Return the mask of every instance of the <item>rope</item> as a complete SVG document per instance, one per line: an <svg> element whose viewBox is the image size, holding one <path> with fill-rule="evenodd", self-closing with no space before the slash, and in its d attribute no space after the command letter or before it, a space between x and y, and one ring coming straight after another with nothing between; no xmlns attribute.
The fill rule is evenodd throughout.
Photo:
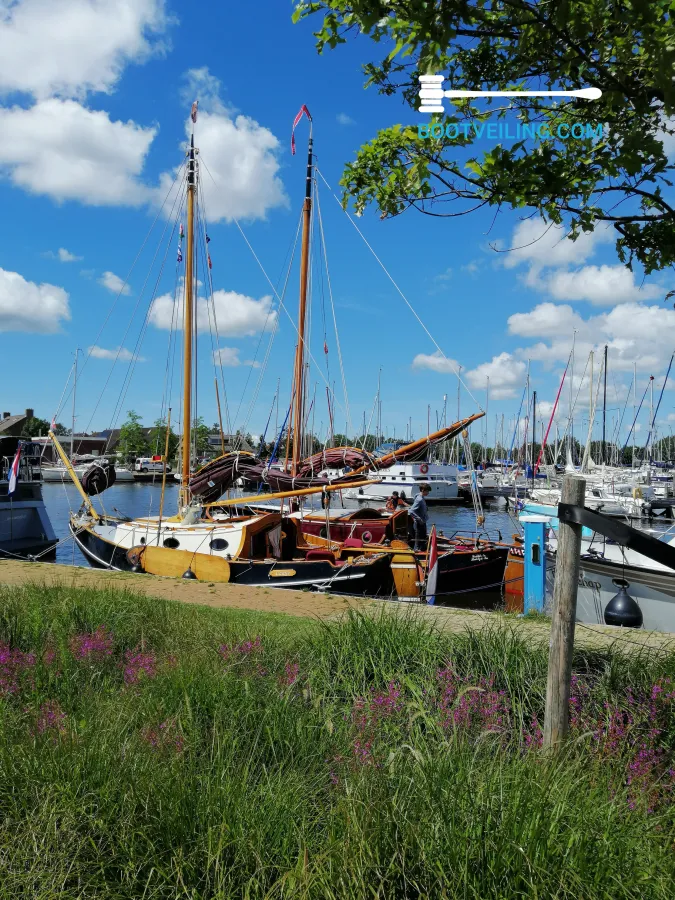
<svg viewBox="0 0 675 900"><path fill-rule="evenodd" d="M482 412L483 408L462 378L453 361L447 357L421 318L387 269L350 214L345 209L318 167L315 166L316 170L342 210L349 220L401 297L437 350L450 367L471 398Z"/></svg>
<svg viewBox="0 0 675 900"><path fill-rule="evenodd" d="M650 645L636 641L617 635L612 635L615 641L627 643L640 647L640 648L663 653L671 654L675 651L669 647L663 647ZM584 623L578 621L575 623L576 627L580 627L590 631L596 634L598 633L594 627L589 626ZM599 633L604 634L604 632Z"/></svg>

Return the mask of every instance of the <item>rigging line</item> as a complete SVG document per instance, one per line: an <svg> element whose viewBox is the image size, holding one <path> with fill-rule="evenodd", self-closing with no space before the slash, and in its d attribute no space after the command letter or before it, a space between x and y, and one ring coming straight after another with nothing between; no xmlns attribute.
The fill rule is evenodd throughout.
<svg viewBox="0 0 675 900"><path fill-rule="evenodd" d="M326 244L324 234L318 187L318 184L315 178L315 193L317 212L326 272L326 276L334 326L338 359L345 401L348 431L353 432L353 427L347 389L347 385L340 340L339 335L334 301L328 264Z"/></svg>
<svg viewBox="0 0 675 900"><path fill-rule="evenodd" d="M298 326L294 321L275 287L237 219L233 218L232 220L235 224L271 288L279 303L279 307L285 314L291 323L296 336L300 338ZM327 384L330 390L330 386L317 361L311 352L310 348L306 347L308 356L317 368L323 381ZM206 164L204 163L205 168L215 186L218 187ZM342 405L338 404L344 413Z"/></svg>
<svg viewBox="0 0 675 900"><path fill-rule="evenodd" d="M173 182L169 188L161 205L128 272L123 284L114 300L112 305L93 343L88 352L80 369L80 377L83 372L91 356L93 347L97 346L103 332L128 282L158 220L167 202L169 197L175 186L183 169L188 163L184 162L179 168L176 176ZM70 396L70 391L66 397L62 399L63 404L67 403ZM56 417L61 413L61 407L57 410Z"/></svg>
<svg viewBox="0 0 675 900"><path fill-rule="evenodd" d="M580 380L578 389L572 405L571 414L573 416L586 373L587 372L590 359L590 353ZM560 446L562 447L571 425L571 417L568 417L568 421L560 442Z"/></svg>
<svg viewBox="0 0 675 900"><path fill-rule="evenodd" d="M96 402L88 423L86 431L88 432L93 422L93 420L105 394L122 351L127 337L140 305L149 277L149 272L139 294L130 318L105 382ZM152 259L151 268L154 263L165 236L171 218L168 218ZM173 216L176 204L181 195L177 192L169 217ZM106 443L106 452L108 449L109 439ZM115 405L113 412L117 409Z"/></svg>
<svg viewBox="0 0 675 900"><path fill-rule="evenodd" d="M230 417L229 404L225 378L221 355L219 352L218 357L218 364L220 371L221 383L223 391L223 402L225 410L225 419L228 433L232 433L232 425ZM203 247L207 255L207 262L209 257L208 248L206 220L207 216L206 204L203 190L198 193L198 215L201 215L201 219L203 227ZM216 344L219 345L220 341L216 311L212 272L207 263L206 268L208 279L210 294L210 300L213 310L213 319L216 338ZM202 183L200 166L203 161L201 152L197 163L198 177L198 186ZM207 309L209 301L207 298ZM200 212L203 207L203 213ZM206 162L204 166L206 169Z"/></svg>
<svg viewBox="0 0 675 900"><path fill-rule="evenodd" d="M341 203L319 168L315 166L316 170L342 210L347 217L401 297L437 350L448 364L478 408L483 411L482 406L462 379L460 373L452 360L447 357L427 327L375 251L348 211L343 208Z"/></svg>
<svg viewBox="0 0 675 900"><path fill-rule="evenodd" d="M268 345L265 357L261 368L261 372L259 377L252 397L244 424L243 431L245 432L251 418L255 404L257 401L262 384L263 375L267 368L274 340L278 332L279 324L279 318L277 315L274 326ZM299 220L292 252L289 262L283 287L281 296L285 297L296 251L302 217Z"/></svg>
<svg viewBox="0 0 675 900"><path fill-rule="evenodd" d="M115 414L111 431L113 430L127 395L139 357L140 351L150 319L150 314L156 297L159 284L161 280L169 251L172 245L178 221L174 221L174 225L171 234L170 239L167 243L165 252L146 311L134 348L132 359L129 364L118 403L115 408Z"/></svg>

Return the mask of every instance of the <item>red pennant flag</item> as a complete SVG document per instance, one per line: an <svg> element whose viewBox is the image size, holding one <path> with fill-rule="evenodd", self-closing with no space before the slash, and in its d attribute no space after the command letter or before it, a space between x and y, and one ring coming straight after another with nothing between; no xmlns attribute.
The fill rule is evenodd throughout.
<svg viewBox="0 0 675 900"><path fill-rule="evenodd" d="M212 261L210 255L211 254L207 254L208 266L209 269L212 269Z"/></svg>
<svg viewBox="0 0 675 900"><path fill-rule="evenodd" d="M292 155L295 155L296 150L295 147L295 139L294 135L295 129L300 121L303 115L305 115L311 123L312 118L307 107L303 104L300 110L297 114L294 120L293 125L292 132L291 145Z"/></svg>
<svg viewBox="0 0 675 900"><path fill-rule="evenodd" d="M325 340L324 343L324 353L327 355L329 351L328 350L327 342Z"/></svg>
<svg viewBox="0 0 675 900"><path fill-rule="evenodd" d="M198 107L199 101L195 100L192 105L191 112L191 119L194 124L197 120L198 111Z"/></svg>

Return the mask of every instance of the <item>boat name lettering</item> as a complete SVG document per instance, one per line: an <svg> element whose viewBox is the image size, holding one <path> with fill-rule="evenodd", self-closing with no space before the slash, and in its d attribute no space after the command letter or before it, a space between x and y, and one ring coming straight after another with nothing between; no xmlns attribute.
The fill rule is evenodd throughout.
<svg viewBox="0 0 675 900"><path fill-rule="evenodd" d="M579 578L579 586L596 590L600 591L602 585L598 582L583 578L581 575Z"/></svg>
<svg viewBox="0 0 675 900"><path fill-rule="evenodd" d="M274 569L269 573L271 577L291 577L296 575L296 570L292 569Z"/></svg>
<svg viewBox="0 0 675 900"><path fill-rule="evenodd" d="M470 561L475 562L487 560L487 555L480 553L476 554L473 554Z"/></svg>

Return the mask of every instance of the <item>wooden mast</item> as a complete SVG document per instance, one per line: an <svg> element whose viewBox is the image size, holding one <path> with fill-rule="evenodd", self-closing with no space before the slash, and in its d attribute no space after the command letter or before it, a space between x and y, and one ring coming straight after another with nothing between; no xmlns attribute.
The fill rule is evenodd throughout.
<svg viewBox="0 0 675 900"><path fill-rule="evenodd" d="M310 135L308 143L308 153L306 177L306 188L303 209L303 225L300 276L300 292L297 341L295 357L293 385L293 414L289 429L293 431L293 444L291 468L291 474L296 476L302 456L302 439L304 408L304 395L305 341L309 260L309 246L312 202L313 150L312 125L310 119Z"/></svg>
<svg viewBox="0 0 675 900"><path fill-rule="evenodd" d="M194 128L191 137L187 175L187 220L185 274L184 317L184 356L182 421L183 425L182 446L182 463L180 505L185 506L189 501L189 484L191 464L192 382L192 361L194 306L193 290L194 274L194 206L196 183Z"/></svg>

